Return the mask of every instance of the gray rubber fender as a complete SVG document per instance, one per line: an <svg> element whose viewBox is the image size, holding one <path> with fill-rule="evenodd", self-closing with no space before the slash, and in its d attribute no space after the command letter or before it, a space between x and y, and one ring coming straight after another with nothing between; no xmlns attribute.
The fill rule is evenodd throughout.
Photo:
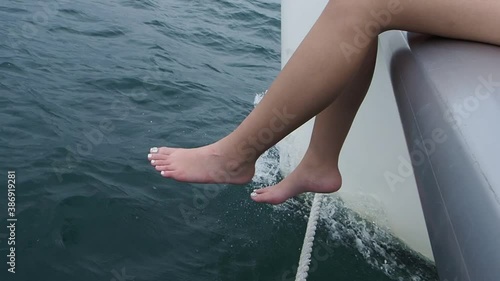
<svg viewBox="0 0 500 281"><path fill-rule="evenodd" d="M500 281L500 47L481 43L453 40L430 36L393 31L385 44L387 49L386 57L389 61L392 82L411 159L437 268L441 281ZM391 44L391 40L405 38L407 44Z"/></svg>

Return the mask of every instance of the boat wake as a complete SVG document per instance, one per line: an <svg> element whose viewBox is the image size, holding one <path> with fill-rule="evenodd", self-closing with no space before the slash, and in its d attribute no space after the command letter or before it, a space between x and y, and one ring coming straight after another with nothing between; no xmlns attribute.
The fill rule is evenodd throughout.
<svg viewBox="0 0 500 281"><path fill-rule="evenodd" d="M393 280L428 281L439 280L433 263L409 248L405 244L392 234L390 230L379 226L375 223L368 220L352 210L346 207L342 199L336 194L324 196L318 229L326 229L326 242L333 244L333 248L340 247L351 249L354 254L360 255L371 267L381 271ZM253 179L252 187L258 188L276 184L283 178L280 168L280 154L284 153L277 147L273 147L260 157L256 165L256 173ZM312 204L313 194L307 194L289 200L283 204L273 207L276 212L299 214L304 215L304 229L307 222L307 215ZM378 208L373 200L360 196L359 200L367 201L359 203L368 206L372 215L383 216L382 208ZM254 105L259 103L265 93L256 94Z"/></svg>

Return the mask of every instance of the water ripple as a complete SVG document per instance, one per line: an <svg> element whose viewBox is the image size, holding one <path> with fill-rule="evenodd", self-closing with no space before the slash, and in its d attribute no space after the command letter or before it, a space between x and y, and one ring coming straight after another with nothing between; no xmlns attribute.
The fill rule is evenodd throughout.
<svg viewBox="0 0 500 281"><path fill-rule="evenodd" d="M280 65L280 0L188 0L49 0L43 1L17 0L0 3L0 35L7 40L0 40L0 148L1 170L15 169L18 175L19 218L30 230L16 233L24 246L18 249L23 266L17 274L19 280L38 279L60 281L110 280L123 271L139 280L282 280L284 272L294 269L302 242L307 202L290 209L280 210L252 203L248 195L253 186L237 187L211 185L202 186L166 180L153 169L147 159L149 147L161 145L195 147L213 142L235 129L251 110L255 93L266 89L278 72ZM341 272L359 273L355 280L385 281L390 279L371 264L379 265L379 252L371 251L378 258L360 257L356 247L346 243L341 247L348 253L334 256L318 269L317 279L342 279ZM278 155L272 150L259 163L255 183L262 185L275 183L280 177L277 167ZM328 265L338 260L349 262L343 271L337 271Z"/></svg>
<svg viewBox="0 0 500 281"><path fill-rule="evenodd" d="M50 32L64 32L72 34L82 35L86 36L95 37L112 38L119 37L125 35L127 33L123 28L119 27L111 27L106 29L100 30L96 30L88 31L90 30L82 31L67 27L64 27L60 26L62 27L57 27L49 29Z"/></svg>
<svg viewBox="0 0 500 281"><path fill-rule="evenodd" d="M17 7L8 7L1 5L0 6L0 12L13 13L17 13L24 14L29 12L28 10L19 8Z"/></svg>
<svg viewBox="0 0 500 281"><path fill-rule="evenodd" d="M3 62L1 63L0 64L0 71L14 72L19 73L23 73L23 69L10 62Z"/></svg>
<svg viewBox="0 0 500 281"><path fill-rule="evenodd" d="M80 22L95 22L99 20L97 17L90 15L80 10L72 9L59 9L58 11L62 14L66 15L72 19L72 20Z"/></svg>
<svg viewBox="0 0 500 281"><path fill-rule="evenodd" d="M120 4L127 7L132 7L137 9L141 9L152 10L157 9L161 6L156 2L158 1L148 0L123 0L119 2L121 3Z"/></svg>

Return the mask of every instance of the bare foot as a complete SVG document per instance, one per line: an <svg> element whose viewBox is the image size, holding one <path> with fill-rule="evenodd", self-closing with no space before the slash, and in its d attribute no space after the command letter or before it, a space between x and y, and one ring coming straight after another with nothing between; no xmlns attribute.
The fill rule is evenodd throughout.
<svg viewBox="0 0 500 281"><path fill-rule="evenodd" d="M224 150L224 146L218 143L215 143L210 145L198 148L191 149L173 148L164 147L151 149L148 158L157 171L160 171L162 176L184 182L201 183L218 183L241 184L250 182L255 172L255 163L241 161L240 157L235 153L230 153Z"/></svg>
<svg viewBox="0 0 500 281"><path fill-rule="evenodd" d="M279 183L273 186L255 190L251 195L252 199L257 202L262 203L278 204L282 203L288 199L304 192L329 193L335 192L339 190L341 186L341 176L339 171L337 165L331 165L320 163L305 163L306 157L292 173Z"/></svg>

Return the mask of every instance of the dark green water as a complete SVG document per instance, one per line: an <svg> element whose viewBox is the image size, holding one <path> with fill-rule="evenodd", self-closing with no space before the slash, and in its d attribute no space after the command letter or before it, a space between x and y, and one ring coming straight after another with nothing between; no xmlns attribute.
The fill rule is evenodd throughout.
<svg viewBox="0 0 500 281"><path fill-rule="evenodd" d="M146 155L150 147L162 145L192 147L208 144L226 135L251 111L256 94L265 91L280 69L280 4L278 0L259 1L129 0L66 0L22 1L2 0L0 6L0 174L6 178L0 192L0 280L103 281L150 280L292 280L304 235L310 200L301 197L277 208L253 203L249 198L251 188L279 181L277 156L272 152L260 161L255 181L247 186L205 186L179 183L161 178L149 165ZM331 198L323 211L309 280L437 280L435 269L382 230L362 220L344 207L338 199ZM8 273L7 200L7 170L16 170L16 274Z"/></svg>

